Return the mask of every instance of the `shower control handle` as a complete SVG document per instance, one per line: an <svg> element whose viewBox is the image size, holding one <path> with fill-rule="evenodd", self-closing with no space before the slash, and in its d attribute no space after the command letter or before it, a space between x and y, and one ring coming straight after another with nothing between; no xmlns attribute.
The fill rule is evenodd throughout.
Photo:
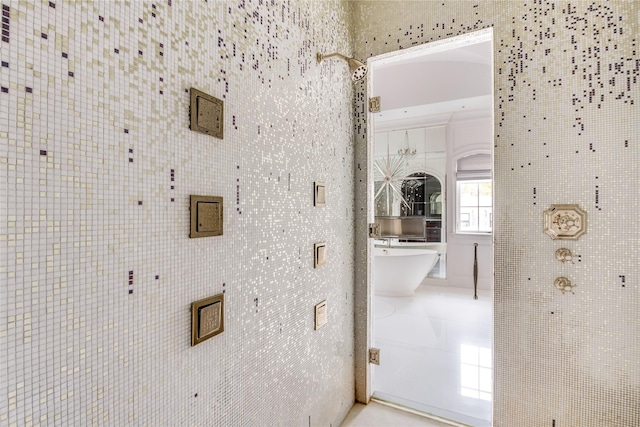
<svg viewBox="0 0 640 427"><path fill-rule="evenodd" d="M574 254L573 255L572 251L566 248L558 248L555 253L556 259L562 262L563 263L569 263L574 264L574 258L580 255Z"/></svg>
<svg viewBox="0 0 640 427"><path fill-rule="evenodd" d="M554 284L555 288L561 291L563 293L561 294L569 293L574 294L573 288L577 285L573 284L570 279L565 277L559 277L555 279Z"/></svg>

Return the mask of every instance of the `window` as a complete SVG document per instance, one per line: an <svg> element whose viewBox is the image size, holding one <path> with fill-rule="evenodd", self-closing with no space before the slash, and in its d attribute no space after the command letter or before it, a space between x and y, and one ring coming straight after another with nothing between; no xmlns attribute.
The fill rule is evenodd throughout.
<svg viewBox="0 0 640 427"><path fill-rule="evenodd" d="M457 205L456 210L456 231L463 233L492 233L492 192L491 169L491 156L487 154L476 154L461 158L457 161L456 180Z"/></svg>
<svg viewBox="0 0 640 427"><path fill-rule="evenodd" d="M492 232L492 185L491 180L483 180L457 181L457 191L459 203L458 208L458 231L463 232Z"/></svg>

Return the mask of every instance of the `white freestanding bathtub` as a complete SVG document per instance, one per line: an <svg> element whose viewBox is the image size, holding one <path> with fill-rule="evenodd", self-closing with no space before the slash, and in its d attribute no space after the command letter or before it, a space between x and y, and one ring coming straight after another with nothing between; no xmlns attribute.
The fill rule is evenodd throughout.
<svg viewBox="0 0 640 427"><path fill-rule="evenodd" d="M385 296L409 296L413 295L415 291L439 259L439 254L436 250L409 247L403 248L394 248L374 247L374 291L376 295Z"/></svg>

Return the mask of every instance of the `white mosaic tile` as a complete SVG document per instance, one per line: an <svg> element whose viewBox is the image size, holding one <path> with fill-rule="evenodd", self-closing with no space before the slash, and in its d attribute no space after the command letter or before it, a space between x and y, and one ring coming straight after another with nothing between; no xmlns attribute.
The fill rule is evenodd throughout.
<svg viewBox="0 0 640 427"><path fill-rule="evenodd" d="M638 47L638 1L587 2L549 1L359 1L353 2L356 59L361 59L490 27L494 33L495 101L495 379L494 426L630 426L640 424L640 384L637 310L639 299L638 193L640 148L637 107L640 97ZM364 341L366 322L367 267L366 254L367 159L365 98L364 87L356 96L356 286L356 343ZM542 212L553 204L576 203L588 212L589 231L577 241L553 241L542 232ZM582 255L575 265L563 265L554 258L555 249L565 246ZM553 287L554 278L565 275L577 284L575 295L562 293ZM357 389L364 390L365 370L356 357Z"/></svg>
<svg viewBox="0 0 640 427"><path fill-rule="evenodd" d="M0 338L1 368L0 425L338 425L353 403L353 203L352 84L337 64L316 64L316 51L351 51L346 4L336 1L148 1L122 2L3 1L3 26L0 107L0 255ZM189 131L189 87L194 87L225 101L225 134L222 140ZM225 332L195 347L190 347L190 302L225 292ZM224 236L189 240L190 194L223 196L225 204ZM313 270L312 248L315 241L327 241L331 249L327 268ZM328 324L316 332L313 326L314 304L326 299L329 303ZM327 182L327 207L313 207L313 181Z"/></svg>
<svg viewBox="0 0 640 427"><path fill-rule="evenodd" d="M637 2L503 2L481 1L366 2L174 1L154 2L3 2L0 82L0 179L3 201L0 205L0 336L3 367L0 371L0 423L12 425L63 424L171 424L258 425L269 419L275 424L336 424L353 401L353 351L363 352L361 322L353 346L353 269L356 268L356 311L361 320L366 267L364 239L366 183L364 93L356 92L356 144L351 143L351 83L340 74L340 63L315 64L315 51L351 51L347 31L354 29L357 59L493 26L496 52L496 195L496 425L634 425L638 424L637 322L638 288L638 124L633 120L638 97ZM589 214L590 232L569 246L583 257L576 266L560 265L551 256L557 245L541 232L541 214L551 203L578 202ZM229 303L225 333L197 347L189 348L188 303L224 290ZM222 195L227 203L225 235L214 240L188 240L188 194ZM225 100L225 140L217 140L188 131L187 92L191 85ZM314 241L330 242L330 267L314 271L310 252ZM326 298L330 303L330 324L314 333L312 305ZM312 181L328 183L328 207L312 208ZM558 274L567 274L578 284L575 295L562 295L551 286ZM356 352L358 382L363 370ZM499 194L516 194L508 204ZM356 206L352 203L355 170ZM351 28L347 8L355 14Z"/></svg>

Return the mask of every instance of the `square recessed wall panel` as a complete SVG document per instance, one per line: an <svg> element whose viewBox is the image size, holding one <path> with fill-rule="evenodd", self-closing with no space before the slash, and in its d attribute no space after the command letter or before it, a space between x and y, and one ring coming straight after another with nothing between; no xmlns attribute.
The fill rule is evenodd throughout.
<svg viewBox="0 0 640 427"><path fill-rule="evenodd" d="M315 305L315 330L317 330L323 326L327 323L327 302L326 300Z"/></svg>
<svg viewBox="0 0 640 427"><path fill-rule="evenodd" d="M223 133L224 105L223 101L191 87L190 92L190 129L199 132L216 137L223 140Z"/></svg>
<svg viewBox="0 0 640 427"><path fill-rule="evenodd" d="M190 233L189 237L194 238L214 236L218 236L223 234L223 197L204 196L190 195Z"/></svg>
<svg viewBox="0 0 640 427"><path fill-rule="evenodd" d="M194 302L191 308L192 334L191 345L193 346L223 332L224 330L224 294L219 294L214 296Z"/></svg>
<svg viewBox="0 0 640 427"><path fill-rule="evenodd" d="M322 182L314 182L314 206L325 206L326 204L326 184Z"/></svg>
<svg viewBox="0 0 640 427"><path fill-rule="evenodd" d="M327 251L326 242L319 243L314 243L314 268L317 268L326 264L327 260Z"/></svg>

